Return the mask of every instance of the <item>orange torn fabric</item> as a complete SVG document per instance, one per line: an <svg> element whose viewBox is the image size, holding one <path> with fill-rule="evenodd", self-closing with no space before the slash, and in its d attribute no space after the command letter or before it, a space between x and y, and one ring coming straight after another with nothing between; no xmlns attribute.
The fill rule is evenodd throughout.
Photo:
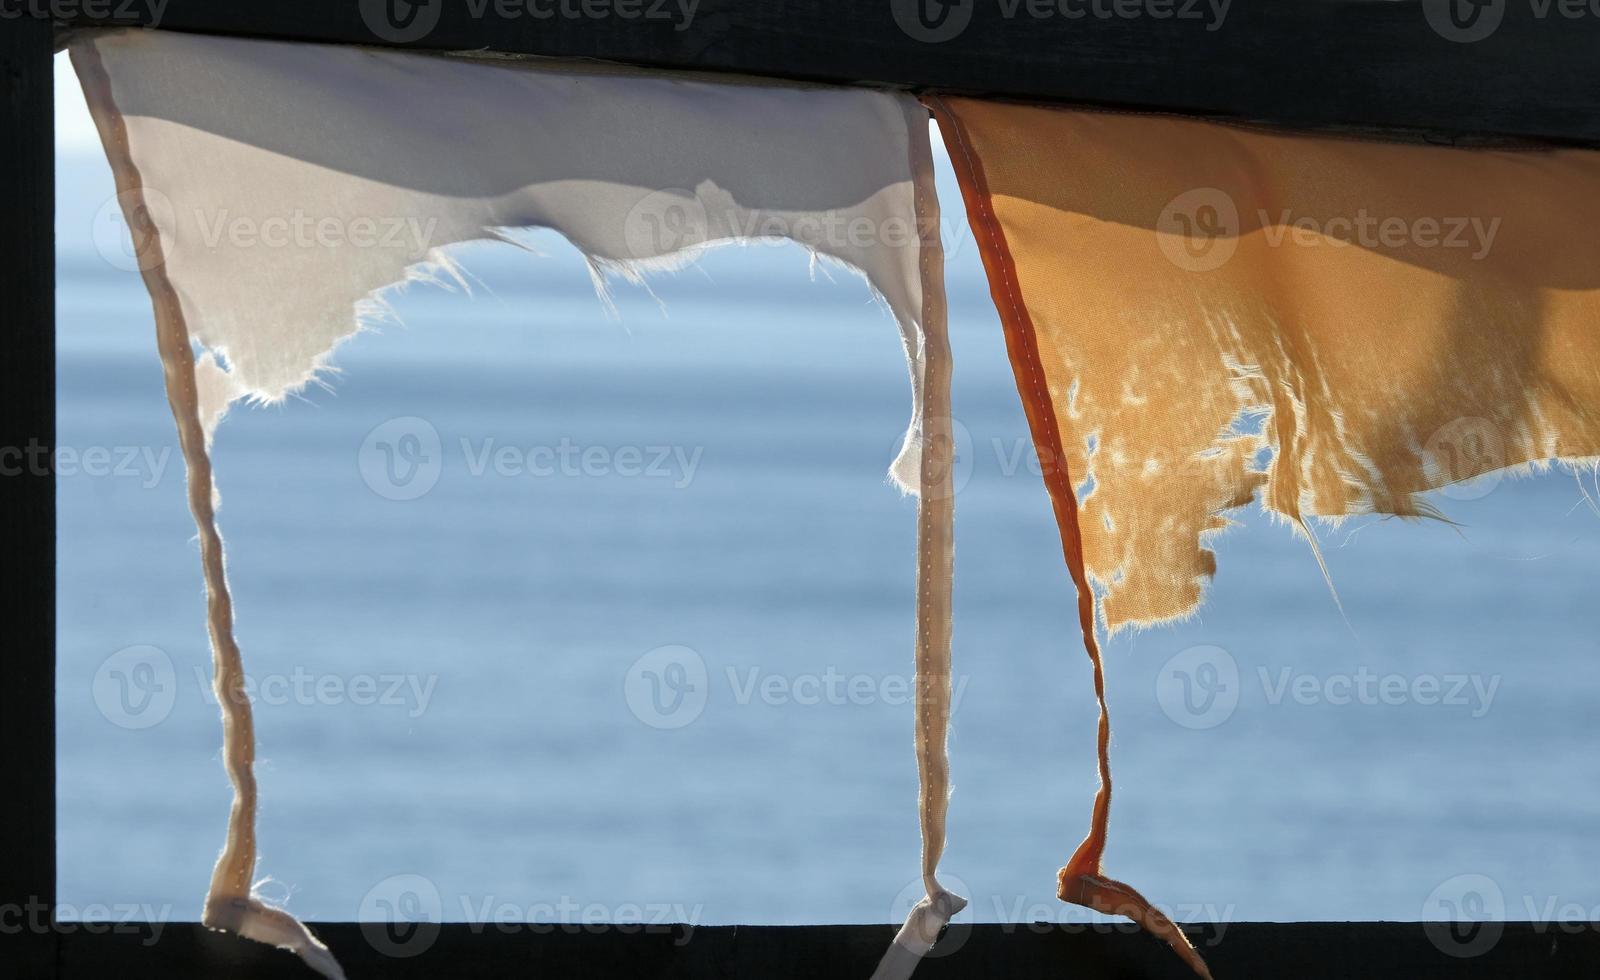
<svg viewBox="0 0 1600 980"><path fill-rule="evenodd" d="M931 98L967 202L1074 582L1099 705L1099 786L1089 835L1060 874L1061 899L1132 918L1165 940L1203 977L1207 969L1176 927L1133 890L1101 874L1110 800L1109 735L1095 613L1108 632L1182 619L1197 610L1216 565L1206 539L1231 525L1222 512L1254 501L1310 538L1308 519L1372 514L1443 517L1419 494L1508 467L1593 464L1600 451L1600 152L1468 149L1281 134L1181 118Z"/></svg>

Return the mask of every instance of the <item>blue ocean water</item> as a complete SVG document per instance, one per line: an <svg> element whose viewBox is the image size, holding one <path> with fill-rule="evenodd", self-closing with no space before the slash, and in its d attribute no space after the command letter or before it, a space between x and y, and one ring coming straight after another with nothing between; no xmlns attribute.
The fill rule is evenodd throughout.
<svg viewBox="0 0 1600 980"><path fill-rule="evenodd" d="M342 347L337 378L275 408L236 408L214 444L241 646L256 694L265 891L309 919L366 919L398 882L419 882L442 919L654 916L705 923L891 922L915 895L919 859L910 717L914 506L883 480L908 416L909 392L894 324L852 276L811 277L798 249L725 250L645 291L622 286L608 318L576 253L544 238L546 258L488 245L465 252L473 295L416 287L395 302L403 322ZM1107 868L1188 920L1431 918L1463 882L1490 881L1510 919L1600 911L1600 760L1587 727L1600 701L1595 574L1600 519L1571 473L1478 486L1439 503L1461 526L1361 520L1321 536L1343 617L1305 544L1252 510L1218 545L1220 572L1201 616L1181 626L1116 637L1107 648L1117 791ZM65 155L59 175L59 582L59 892L69 908L136 906L166 918L195 919L228 816L197 553L144 290L114 259L110 175L93 155ZM1054 873L1084 832L1093 791L1094 703L1057 538L974 249L944 167L957 416L964 429L957 514L953 794L946 867L979 922L1075 919L1053 899Z"/></svg>

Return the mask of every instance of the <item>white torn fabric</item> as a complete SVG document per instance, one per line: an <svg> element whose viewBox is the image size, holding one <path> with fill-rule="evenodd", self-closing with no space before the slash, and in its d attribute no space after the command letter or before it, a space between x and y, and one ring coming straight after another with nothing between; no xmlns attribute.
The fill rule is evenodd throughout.
<svg viewBox="0 0 1600 980"><path fill-rule="evenodd" d="M379 291L410 279L453 275L447 245L499 237L499 229L539 227L557 230L585 254L598 280L678 265L706 247L762 239L789 239L862 273L899 322L912 372L915 416L920 407L922 298L909 147L926 139L926 112L907 96L863 90L718 83L628 72L451 58L369 49L133 31L86 36L73 47L98 51L162 247L161 258L195 341L222 358L233 384L214 393L274 402L326 369L330 351L382 307ZM920 417L914 417L892 475L905 492L915 492ZM205 403L204 417L221 417L218 405Z"/></svg>
<svg viewBox="0 0 1600 980"><path fill-rule="evenodd" d="M908 96L872 91L678 79L637 72L132 31L85 33L71 41L72 56L106 147L153 304L168 390L190 476L189 501L200 533L227 769L236 792L227 838L205 906L205 924L292 949L328 978L343 975L327 950L301 923L255 896L254 736L225 575L207 445L230 402L240 398L274 402L317 377L335 346L382 306L381 291L408 280L456 274L445 247L526 227L554 228L583 252L598 283L681 263L708 246L783 238L860 272L896 317L905 347L913 389L913 419L891 473L902 490L919 493L917 751L926 900L914 910L894 948L916 954L884 977L904 977L962 901L940 887L933 873L943 849L947 794L952 495L949 468L949 367L938 222L925 110Z"/></svg>

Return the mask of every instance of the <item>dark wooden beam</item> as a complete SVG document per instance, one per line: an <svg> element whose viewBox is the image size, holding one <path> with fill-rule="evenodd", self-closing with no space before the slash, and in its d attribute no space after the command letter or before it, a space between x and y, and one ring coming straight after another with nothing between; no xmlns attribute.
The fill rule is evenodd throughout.
<svg viewBox="0 0 1600 980"><path fill-rule="evenodd" d="M1450 142L1514 139L1600 145L1600 6L1594 0L509 0L0 0L5 4L55 4L65 25L133 23L169 29L304 41L408 46L436 50L472 49L849 83L860 82L1035 100L1220 116L1292 127L1353 129Z"/></svg>
<svg viewBox="0 0 1600 980"><path fill-rule="evenodd" d="M893 0L827 0L805 5L761 0L700 0L692 18L652 20L643 11L689 10L653 0L459 0L411 5L395 0L96 0L48 5L32 3L69 27L116 23L287 40L497 51L838 82L861 82L1093 105L1214 115L1297 127L1355 129L1446 141L1521 139L1600 145L1600 11L1568 18L1571 4L1488 0L1499 26L1476 42L1450 38L1471 27L1432 26L1418 0L1232 0L1222 21L1151 17L1155 10L1220 10L1185 0L1068 0L1068 10L1143 11L1138 16L1034 16L1045 7L980 0L944 5L925 21ZM8 975L57 978L286 977L311 975L290 955L184 922L42 928L54 903L54 487L48 468L35 465L54 445L53 268L50 33L41 20L14 16L29 0L0 0L0 123L11 147L0 158L0 295L7 384L0 386L0 443L19 469L0 478L0 533L7 558L3 608L11 626L0 666L0 782L7 794L0 815L0 947ZM445 925L434 932L344 923L317 926L355 976L525 975L806 978L867 975L893 932L893 926L707 927L693 930L545 929ZM1413 923L1239 923L1201 928L1196 939L1219 977L1593 978L1600 955L1600 931L1588 923L1513 923L1447 932ZM1084 978L1189 977L1163 946L1126 928L959 926L918 972L918 979L1051 976L1069 970Z"/></svg>
<svg viewBox="0 0 1600 980"><path fill-rule="evenodd" d="M0 220L0 466L0 617L5 622L5 641L0 647L0 975L25 977L44 976L55 960L55 935L48 927L55 900L55 498L51 457L55 441L54 310L54 197L52 33L47 21L23 18L0 22Z"/></svg>
<svg viewBox="0 0 1600 980"><path fill-rule="evenodd" d="M683 928L543 927L450 924L388 931L387 925L342 923L313 926L337 954L350 977L431 980L441 977L643 977L688 980L718 977L804 980L868 977L895 932L895 926L731 926ZM1455 980L1593 980L1600 957L1600 929L1589 923L1491 923L1440 933L1449 926L1389 923L1239 923L1199 927L1191 935L1217 977L1341 980L1353 977ZM1193 973L1160 942L1123 925L1065 927L1057 924L955 926L917 971L915 980L1016 980L1071 976L1088 980L1193 980ZM74 932L63 935L60 980L168 980L175 977L227 977L231 980L316 977L290 954L184 923L167 924L153 942L149 930Z"/></svg>

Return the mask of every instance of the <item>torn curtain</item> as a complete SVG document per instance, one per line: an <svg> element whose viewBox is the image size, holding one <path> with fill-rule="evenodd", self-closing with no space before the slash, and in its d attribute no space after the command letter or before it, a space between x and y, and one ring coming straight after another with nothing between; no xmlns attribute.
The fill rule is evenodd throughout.
<svg viewBox="0 0 1600 980"><path fill-rule="evenodd" d="M445 246L526 227L554 228L582 251L598 281L613 274L634 278L718 244L785 238L860 273L893 314L904 342L913 388L913 419L891 475L918 495L916 740L925 891L879 971L886 980L907 975L962 900L942 889L934 874L943 846L948 785L945 737L949 706L951 538L948 365L938 214L925 109L909 96L871 91L696 80L617 70L138 31L85 34L73 42L72 56L109 157L153 304L169 395L189 472L189 503L200 532L218 701L224 708L225 762L236 791L227 840L206 900L205 924L293 949L327 977L343 976L333 956L300 922L254 895L256 797L252 722L232 621L207 443L231 400L274 401L317 376L333 348L382 302L377 291L411 278L452 274Z"/></svg>
<svg viewBox="0 0 1600 980"><path fill-rule="evenodd" d="M1600 449L1600 154L1587 151L1472 150L1283 134L1161 115L1079 111L953 98L931 100L961 185L1062 535L1100 705L1099 786L1089 835L1060 874L1062 899L1132 917L1166 939L1204 976L1206 969L1175 927L1133 890L1101 873L1111 789L1103 674L1095 629L1158 624L1193 614L1216 567L1206 541L1230 525L1223 512L1253 501L1313 539L1306 519L1368 514L1439 516L1418 494L1498 469L1555 460L1591 462Z"/></svg>
<svg viewBox="0 0 1600 980"><path fill-rule="evenodd" d="M1103 671L1096 632L1181 618L1196 609L1216 562L1204 542L1228 525L1222 512L1254 500L1311 536L1306 519L1368 513L1435 516L1417 494L1499 468L1593 457L1600 441L1600 161L1595 153L1461 150L1272 134L1181 119L932 99L958 172L1057 516L1100 703L1098 791L1090 833L1060 875L1061 898L1140 921L1207 975L1177 928L1131 888L1102 873L1111 790ZM255 861L253 744L215 514L206 439L234 398L275 399L312 379L390 284L452 270L443 246L533 225L557 229L586 255L597 277L634 276L717 243L784 237L861 272L898 320L910 364L914 414L894 476L919 492L917 736L925 892L877 971L881 980L905 977L962 902L937 883L948 789L950 515L948 361L936 206L922 110L908 97L880 92L675 79L639 73L154 33L85 34L72 52L109 154L155 306L168 389L190 473L190 504L199 527L234 809L205 921L295 949L330 977L338 964L296 921L250 894ZM225 233L230 215L309 236L245 246ZM409 218L426 233L384 237L381 222Z"/></svg>
<svg viewBox="0 0 1600 980"><path fill-rule="evenodd" d="M1254 500L1287 522L1367 514L1433 516L1421 493L1501 468L1600 453L1600 152L1471 150L1280 134L1169 116L1077 111L948 98L937 104L1000 311L1036 343L1039 378L1027 377L1031 361L1015 362L1025 396L1050 407L1062 461L1077 482L1085 565L1109 630L1181 619L1195 611L1216 565L1206 539L1229 526L1221 512Z"/></svg>

